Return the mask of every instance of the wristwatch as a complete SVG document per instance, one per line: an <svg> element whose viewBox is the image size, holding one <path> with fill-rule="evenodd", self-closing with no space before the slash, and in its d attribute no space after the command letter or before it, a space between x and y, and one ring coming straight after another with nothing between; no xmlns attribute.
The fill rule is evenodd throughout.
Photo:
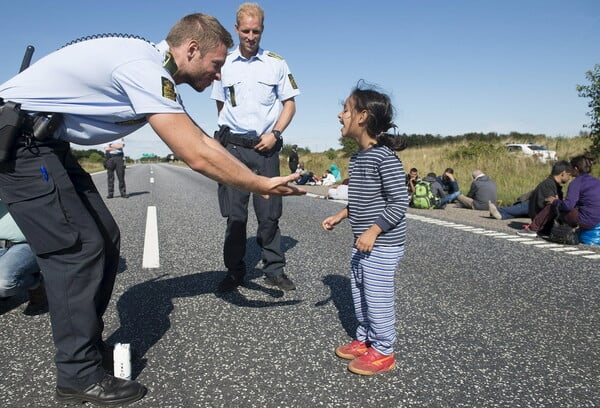
<svg viewBox="0 0 600 408"><path fill-rule="evenodd" d="M277 130L272 130L272 134L273 133L277 140L281 140L282 138L282 136L281 131Z"/></svg>

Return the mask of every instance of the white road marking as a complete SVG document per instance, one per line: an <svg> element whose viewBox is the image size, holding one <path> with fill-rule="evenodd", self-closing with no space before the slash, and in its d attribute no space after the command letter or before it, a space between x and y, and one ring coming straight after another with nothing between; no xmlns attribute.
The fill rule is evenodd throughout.
<svg viewBox="0 0 600 408"><path fill-rule="evenodd" d="M160 264L158 239L157 224L157 212L155 206L149 206L147 210L146 226L144 242L143 261L142 268L159 268Z"/></svg>
<svg viewBox="0 0 600 408"><path fill-rule="evenodd" d="M517 242L524 245L530 245L542 249L565 253L571 255L577 255L589 259L600 259L600 254L593 251L586 250L573 246L566 246L550 242L540 239L532 237L522 237L492 230L487 230L480 228L432 218L427 217L415 214L406 214L407 218L460 230L477 234L489 236L506 240L512 242Z"/></svg>

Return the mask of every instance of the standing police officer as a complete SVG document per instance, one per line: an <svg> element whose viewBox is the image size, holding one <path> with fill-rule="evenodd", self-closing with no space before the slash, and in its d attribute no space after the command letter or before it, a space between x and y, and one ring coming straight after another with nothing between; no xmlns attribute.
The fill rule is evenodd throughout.
<svg viewBox="0 0 600 408"><path fill-rule="evenodd" d="M123 148L125 147L124 139L120 139L120 141L107 144L104 149L106 157L107 183L108 193L107 198L110 199L114 197L114 175L116 171L118 180L120 195L123 198L129 198L126 192L125 175L125 164Z"/></svg>
<svg viewBox="0 0 600 408"><path fill-rule="evenodd" d="M219 115L218 122L220 128L216 136L231 154L247 165L252 172L270 177L280 175L278 153L282 146L282 133L290 123L295 113L295 98L300 92L285 61L278 55L262 49L259 45L264 26L264 11L257 3L244 3L238 8L235 29L239 36L240 46L228 55L219 80L214 82L211 97L216 100ZM246 231L250 193L220 183L218 193L221 212L227 220L224 248L224 262L229 272L219 286L220 291L230 291L242 284L246 270L244 259L246 248ZM271 197L267 199L254 195L253 204L258 223L257 241L262 250L263 269L266 283L284 290L294 290L296 285L284 274L285 258L281 246L281 236L278 223L282 212L282 197Z"/></svg>
<svg viewBox="0 0 600 408"><path fill-rule="evenodd" d="M261 194L299 195L306 192L287 185L294 177L267 178L256 175L198 127L183 109L175 84L187 83L199 93L219 78L228 48L234 46L231 36L214 17L192 13L176 23L165 40L156 45L138 37L109 35L83 39L55 51L0 86L0 130L4 132L14 126L15 143L0 169L0 197L23 232L36 255L46 286L56 354L57 379L56 398L61 401L75 403L90 401L100 405L122 405L141 399L147 390L139 382L117 378L104 372L101 362L110 360L110 348L102 341L103 315L111 297L119 260L120 234L118 227L89 175L81 167L70 151L69 142L92 145L101 144L123 137L148 123L175 154L195 170L221 183ZM43 126L48 120L53 124L48 132Z"/></svg>

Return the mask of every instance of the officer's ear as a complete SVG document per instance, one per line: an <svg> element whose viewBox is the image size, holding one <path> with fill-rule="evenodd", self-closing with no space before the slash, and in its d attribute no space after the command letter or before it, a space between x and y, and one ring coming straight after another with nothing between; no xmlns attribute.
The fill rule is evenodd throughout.
<svg viewBox="0 0 600 408"><path fill-rule="evenodd" d="M198 42L195 40L190 40L187 47L187 56L188 60L192 60L193 59L197 56L199 58L203 57L202 56L201 49Z"/></svg>

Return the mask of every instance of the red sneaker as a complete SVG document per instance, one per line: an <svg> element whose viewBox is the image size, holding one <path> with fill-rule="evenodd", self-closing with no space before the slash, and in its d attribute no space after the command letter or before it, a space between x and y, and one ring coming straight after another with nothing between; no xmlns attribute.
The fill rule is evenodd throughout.
<svg viewBox="0 0 600 408"><path fill-rule="evenodd" d="M395 354L388 355L384 355L369 346L367 352L356 358L349 363L348 368L353 373L364 375L370 375L391 370L395 368Z"/></svg>
<svg viewBox="0 0 600 408"><path fill-rule="evenodd" d="M346 359L352 360L363 355L367 351L368 347L367 343L357 340L355 340L350 343L337 347L335 351L336 355L341 358Z"/></svg>

